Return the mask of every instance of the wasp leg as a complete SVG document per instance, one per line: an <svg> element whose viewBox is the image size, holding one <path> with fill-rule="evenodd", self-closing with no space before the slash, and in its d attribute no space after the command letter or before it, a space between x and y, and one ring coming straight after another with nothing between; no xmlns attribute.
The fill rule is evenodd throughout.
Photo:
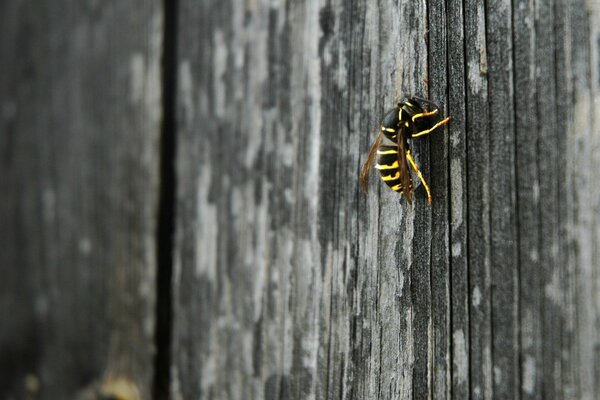
<svg viewBox="0 0 600 400"><path fill-rule="evenodd" d="M432 128L418 132L412 135L411 138L414 138L426 135L431 133L434 131L438 128L449 123L452 117L448 117L443 120L435 124Z"/></svg>
<svg viewBox="0 0 600 400"><path fill-rule="evenodd" d="M438 114L439 110L437 109L434 110L430 112L425 112L413 115L412 117L412 121L415 122L416 119L420 118L434 115Z"/></svg>
<svg viewBox="0 0 600 400"><path fill-rule="evenodd" d="M428 201L429 204L433 203L432 202L432 198L429 186L427 184L418 167L411 155L410 150L406 150L406 156L409 162L421 181L427 193Z"/></svg>

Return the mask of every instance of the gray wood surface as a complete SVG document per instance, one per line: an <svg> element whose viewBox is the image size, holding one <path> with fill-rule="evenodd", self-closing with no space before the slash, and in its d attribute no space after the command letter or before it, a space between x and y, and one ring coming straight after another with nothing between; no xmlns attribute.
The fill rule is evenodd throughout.
<svg viewBox="0 0 600 400"><path fill-rule="evenodd" d="M179 66L179 179L175 287L174 381L172 386L174 398L468 398L595 398L594 373L597 307L592 300L595 287L597 202L581 204L583 182L590 188L597 168L591 153L594 134L590 79L596 45L587 24L594 2L432 1L424 2L354 2L261 3L202 5L182 0ZM380 116L399 97L413 92L435 100L454 120L447 131L414 144L416 156L433 189L434 205L429 207L420 188L412 208L373 178L368 196L358 190L356 175L376 131Z"/></svg>
<svg viewBox="0 0 600 400"><path fill-rule="evenodd" d="M0 131L1 199L0 308L0 398L32 399L99 398L100 394L128 393L128 399L150 398L153 373L155 303L157 190L158 186L158 142L161 113L161 65L163 13L159 2L90 2L70 1L34 2L18 0L0 4Z"/></svg>
<svg viewBox="0 0 600 400"><path fill-rule="evenodd" d="M600 397L600 104L600 1L590 0L380 0L234 1L32 2L20 0L0 3L0 323L0 399L104 398L145 399L493 399L596 399ZM454 120L446 129L413 144L413 153L433 192L433 205L428 205L423 187L418 184L411 206L372 172L368 195L359 188L358 173L378 130L381 117L400 98L410 94L432 99Z"/></svg>

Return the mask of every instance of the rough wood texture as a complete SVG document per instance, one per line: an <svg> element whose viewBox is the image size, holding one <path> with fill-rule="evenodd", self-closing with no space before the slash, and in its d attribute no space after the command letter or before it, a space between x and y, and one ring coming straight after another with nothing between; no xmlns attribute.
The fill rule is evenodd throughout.
<svg viewBox="0 0 600 400"><path fill-rule="evenodd" d="M95 398L126 381L132 398L161 398L167 385L172 399L387 399L456 398L596 399L600 397L600 245L600 2L589 0L393 0L221 1L110 2L62 0L51 5L18 0L0 4L0 276L0 398ZM369 195L359 190L358 175L385 111L400 97L411 94L431 98L454 120L448 128L412 145L415 156L432 189L434 201L430 207L419 184L411 206L372 175ZM160 225L176 227L172 260L169 232Z"/></svg>
<svg viewBox="0 0 600 400"><path fill-rule="evenodd" d="M584 15L593 3L506 1L351 2L330 1L203 4L182 0L180 13L179 72L179 179L175 287L174 377L172 391L175 398L579 398L595 398L597 391L593 383L598 311L594 299L598 212L593 191L597 167L590 144L596 143L590 82L598 66L593 61L597 46ZM357 172L375 135L380 116L398 97L410 93L429 96L455 119L447 131L415 144L415 154L433 189L434 206L428 207L420 187L412 208L373 178L366 196L357 187Z"/></svg>
<svg viewBox="0 0 600 400"><path fill-rule="evenodd" d="M64 399L114 392L120 384L126 386L133 398L150 398L153 369L155 298L155 240L158 176L158 142L161 113L160 59L162 48L162 10L159 2L89 2L65 1L47 2L10 1L0 4L0 99L1 229L0 276L0 399L24 398Z"/></svg>

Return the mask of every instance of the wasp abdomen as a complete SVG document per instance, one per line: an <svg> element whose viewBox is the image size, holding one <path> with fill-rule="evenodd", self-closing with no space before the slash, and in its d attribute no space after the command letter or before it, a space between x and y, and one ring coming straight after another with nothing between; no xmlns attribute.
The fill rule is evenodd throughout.
<svg viewBox="0 0 600 400"><path fill-rule="evenodd" d="M401 168L399 161L398 146L394 145L381 145L377 151L377 160L375 168L378 169L382 180L394 191L402 193L403 187L401 180Z"/></svg>

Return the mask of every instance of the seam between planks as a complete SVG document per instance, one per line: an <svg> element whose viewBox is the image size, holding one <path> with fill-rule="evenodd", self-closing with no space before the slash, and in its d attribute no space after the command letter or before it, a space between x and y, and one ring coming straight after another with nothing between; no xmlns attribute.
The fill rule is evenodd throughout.
<svg viewBox="0 0 600 400"><path fill-rule="evenodd" d="M156 301L154 374L152 385L152 396L154 400L169 399L171 352L171 346L173 322L172 277L173 264L175 203L176 181L175 167L176 145L176 119L177 47L177 0L163 0L163 50L161 62L162 119L161 124L159 148L159 199L157 219L156 244Z"/></svg>

